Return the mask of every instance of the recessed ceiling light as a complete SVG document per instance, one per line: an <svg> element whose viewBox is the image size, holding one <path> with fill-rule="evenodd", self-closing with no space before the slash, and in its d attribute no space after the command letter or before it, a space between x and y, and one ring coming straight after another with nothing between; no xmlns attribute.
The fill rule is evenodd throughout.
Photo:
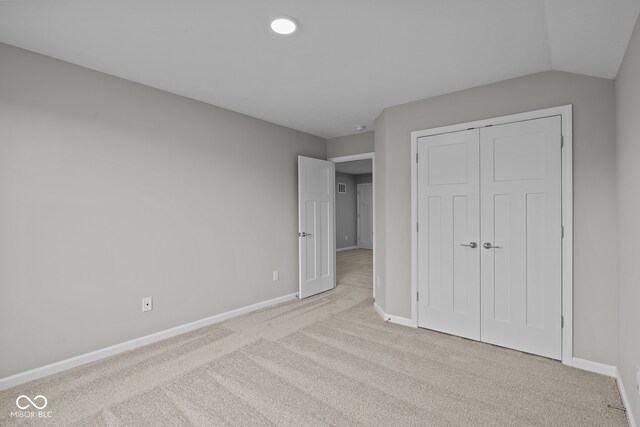
<svg viewBox="0 0 640 427"><path fill-rule="evenodd" d="M272 21L270 25L272 30L277 33L283 35L287 35L291 34L296 31L297 25L293 19L287 18L277 18Z"/></svg>
<svg viewBox="0 0 640 427"><path fill-rule="evenodd" d="M359 126L355 126L355 129L358 131L362 131L366 129L366 126L362 125L357 125Z"/></svg>

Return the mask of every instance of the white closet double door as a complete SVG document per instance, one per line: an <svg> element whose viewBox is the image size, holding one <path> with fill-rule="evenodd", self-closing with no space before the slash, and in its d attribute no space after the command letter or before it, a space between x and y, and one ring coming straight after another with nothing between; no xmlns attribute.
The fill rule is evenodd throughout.
<svg viewBox="0 0 640 427"><path fill-rule="evenodd" d="M561 360L562 223L561 218L561 120L559 116L419 138L418 143L418 250L419 326Z"/></svg>

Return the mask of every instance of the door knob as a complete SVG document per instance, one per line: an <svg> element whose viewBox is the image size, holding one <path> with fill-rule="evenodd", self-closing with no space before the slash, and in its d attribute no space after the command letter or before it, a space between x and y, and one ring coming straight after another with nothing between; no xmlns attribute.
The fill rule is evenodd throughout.
<svg viewBox="0 0 640 427"><path fill-rule="evenodd" d="M299 237L302 236L300 237L305 237L312 236L312 234L304 232L300 232L302 233L299 233Z"/></svg>
<svg viewBox="0 0 640 427"><path fill-rule="evenodd" d="M471 242L468 244L460 244L460 246L462 246L469 247L474 249L477 248L478 244L475 242Z"/></svg>
<svg viewBox="0 0 640 427"><path fill-rule="evenodd" d="M489 242L485 242L483 245L484 248L486 249L490 249L501 248L501 246L494 246Z"/></svg>

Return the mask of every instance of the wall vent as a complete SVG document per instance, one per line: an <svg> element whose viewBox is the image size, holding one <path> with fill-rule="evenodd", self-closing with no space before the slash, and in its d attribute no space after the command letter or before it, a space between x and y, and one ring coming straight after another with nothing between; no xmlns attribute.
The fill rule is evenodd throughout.
<svg viewBox="0 0 640 427"><path fill-rule="evenodd" d="M346 184L344 183L338 183L338 193L346 193Z"/></svg>

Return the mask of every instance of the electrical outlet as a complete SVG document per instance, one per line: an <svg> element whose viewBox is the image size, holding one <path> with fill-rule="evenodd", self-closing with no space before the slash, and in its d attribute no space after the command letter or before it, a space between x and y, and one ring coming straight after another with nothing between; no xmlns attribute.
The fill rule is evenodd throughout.
<svg viewBox="0 0 640 427"><path fill-rule="evenodd" d="M273 273L273 281L278 281L279 279L279 272L278 270L274 270Z"/></svg>
<svg viewBox="0 0 640 427"><path fill-rule="evenodd" d="M152 311L153 308L152 297L146 297L142 299L142 312L145 312Z"/></svg>

